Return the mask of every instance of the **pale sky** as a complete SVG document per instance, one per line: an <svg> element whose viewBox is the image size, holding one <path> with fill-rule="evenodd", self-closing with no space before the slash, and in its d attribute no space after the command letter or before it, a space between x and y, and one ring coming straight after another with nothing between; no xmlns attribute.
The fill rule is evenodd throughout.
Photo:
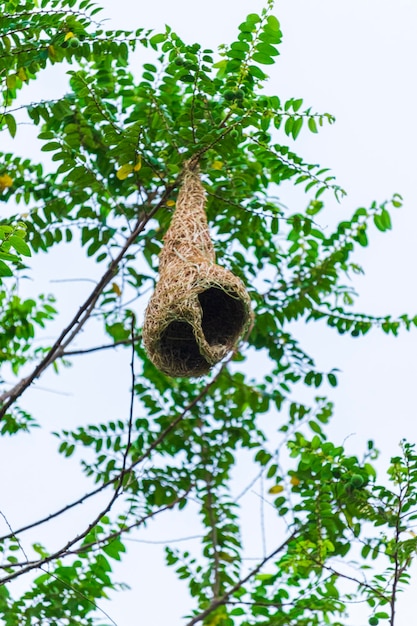
<svg viewBox="0 0 417 626"><path fill-rule="evenodd" d="M368 206L372 200L383 201L397 191L404 196L404 207L393 214L393 232L386 234L371 230L369 247L358 251L357 258L367 274L354 282L360 295L356 308L374 314L417 313L415 285L417 214L416 166L417 124L417 94L415 72L417 53L417 3L413 0L279 0L274 13L281 22L284 38L277 64L267 68L271 78L267 90L283 98L300 97L316 111L334 113L337 122L315 135L303 131L295 144L296 151L308 161L330 167L349 195L339 206L330 195L323 196L329 207L328 228L360 206ZM360 454L370 437L382 451L381 468L398 450L398 442L404 437L417 442L416 411L414 393L417 332L403 333L396 340L377 331L357 340L333 332L317 324L297 328L297 337L323 370L338 366L342 371L338 388L329 392L337 407L329 431L330 438L340 443L347 439L348 452ZM187 0L142 2L105 0L104 5L112 27L162 29L167 22L183 39L212 48L233 38L239 24L249 12L260 12L264 3L258 0L215 0L205 3ZM85 415L85 421L110 418L128 408L129 356L125 351L103 358L99 376L91 376L87 389L83 384L87 371L97 367L97 362L78 363L58 379L50 373L38 385L60 390L67 398L32 389L28 397L45 415L46 430L78 422L80 415ZM131 583L132 592L117 594L112 602L102 606L119 626L178 625L189 606L187 594L172 572L164 568L159 546L132 543L131 553L117 570L119 579ZM56 489L56 481L66 480L68 484L57 500L58 506L80 495L80 485L71 483L73 466L62 460L52 470L29 437L0 441L0 471L3 476L14 466L13 477L20 484L19 495L0 489L0 507L17 527L30 507L30 520L55 508L44 495ZM49 285L50 278L74 277L74 268L66 264L43 275L47 264L40 260L39 281L46 280L45 290L56 290L70 314L78 304L79 292L87 293L90 284ZM180 528L175 516L165 525L156 525L140 535L156 541L193 534L195 527ZM280 191L282 201L294 211L304 208L308 200L304 194L287 186ZM412 612L406 595L400 600L397 626L406 626ZM80 522L75 515L60 528L58 543L63 534ZM362 626L368 622L357 608L349 626ZM56 89L56 82L44 76L45 89ZM253 533L258 533L258 517L253 523ZM87 516L90 505L82 507Z"/></svg>

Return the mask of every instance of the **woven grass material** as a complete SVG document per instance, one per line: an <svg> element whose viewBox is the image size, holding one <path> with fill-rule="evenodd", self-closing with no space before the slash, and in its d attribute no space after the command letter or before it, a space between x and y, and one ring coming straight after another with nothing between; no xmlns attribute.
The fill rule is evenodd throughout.
<svg viewBox="0 0 417 626"><path fill-rule="evenodd" d="M210 237L205 210L205 194L197 169L192 170L186 164L174 215L164 239L164 246L160 254L159 280L146 310L143 331L143 342L150 359L157 368L173 377L196 377L205 374L232 350L241 336L249 330L253 317L249 297L241 280L229 271L216 264L214 248Z"/></svg>

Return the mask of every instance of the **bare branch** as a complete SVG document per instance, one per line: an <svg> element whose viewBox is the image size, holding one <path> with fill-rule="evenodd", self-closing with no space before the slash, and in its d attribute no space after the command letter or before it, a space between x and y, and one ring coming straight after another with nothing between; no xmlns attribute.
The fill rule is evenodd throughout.
<svg viewBox="0 0 417 626"><path fill-rule="evenodd" d="M9 538L10 537L14 539L15 539L18 545L20 550L25 558L25 562L28 563L29 559L19 539L15 534L10 523L5 514L1 511L0 512L0 516L2 517L10 532Z"/></svg>
<svg viewBox="0 0 417 626"><path fill-rule="evenodd" d="M110 344L106 344L90 348L77 350L67 351L63 352L61 356L64 358L71 356L76 356L95 352L110 349L115 348L122 345L129 345L133 339L130 338L116 341ZM135 342L141 340L141 335L134 335L133 341Z"/></svg>
<svg viewBox="0 0 417 626"><path fill-rule="evenodd" d="M211 485L211 477L209 476L206 481L207 489L207 505L211 529L214 558L214 570L213 593L213 597L216 598L219 596L221 586L220 567L219 549L217 533L217 522L215 513L213 509Z"/></svg>
<svg viewBox="0 0 417 626"><path fill-rule="evenodd" d="M362 588L370 591L378 597L385 602L389 602L389 598L377 589L370 584L357 578L350 576L339 571L330 566L328 566L318 560L317 559L317 564L324 569L328 571L332 574L340 578L353 582Z"/></svg>
<svg viewBox="0 0 417 626"><path fill-rule="evenodd" d="M184 537L176 538L172 538L165 540L153 540L139 539L127 537L124 539L127 541L152 545L163 545L193 540L198 539L203 539L205 535L193 535Z"/></svg>
<svg viewBox="0 0 417 626"><path fill-rule="evenodd" d="M116 489L116 493L122 492L123 480L126 474L127 461L131 446L131 441L133 418L133 414L135 391L135 371L134 367L135 353L134 333L135 325L135 317L132 313L131 322L131 361L130 365L131 377L131 384L130 403L128 425L128 432L127 441L123 456L122 467Z"/></svg>

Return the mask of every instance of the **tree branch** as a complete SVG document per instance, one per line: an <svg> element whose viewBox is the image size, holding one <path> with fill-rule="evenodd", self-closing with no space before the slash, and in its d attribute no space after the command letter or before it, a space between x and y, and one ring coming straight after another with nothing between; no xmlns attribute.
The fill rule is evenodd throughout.
<svg viewBox="0 0 417 626"><path fill-rule="evenodd" d="M105 507L87 527L84 531L66 543L64 547L56 551L47 557L28 564L20 570L0 579L0 586L18 577L52 561L58 558L68 551L71 547L80 541L99 523L103 516L107 514L111 509L118 496L120 495L116 490L113 495Z"/></svg>
<svg viewBox="0 0 417 626"><path fill-rule="evenodd" d="M216 598L219 596L221 587L220 564L217 530L216 517L213 508L211 485L210 486L211 478L210 476L206 479L207 491L207 506L211 529L212 540L213 548L214 568L213 597Z"/></svg>
<svg viewBox="0 0 417 626"><path fill-rule="evenodd" d="M130 339L125 339L116 341L110 344L106 344L90 348L77 350L67 351L63 352L61 356L65 359L65 357L82 355L99 351L115 348L121 345L129 345L133 339L129 338ZM134 335L134 342L141 340L141 335Z"/></svg>
<svg viewBox="0 0 417 626"><path fill-rule="evenodd" d="M265 564L285 548L296 535L295 531L277 548L267 556L253 569L244 577L242 578L225 593L219 598L212 601L208 608L203 611L190 620L185 626L193 626L207 617L211 613L220 606L227 604L227 602L230 596L237 591L249 580L259 572Z"/></svg>
<svg viewBox="0 0 417 626"><path fill-rule="evenodd" d="M119 474L119 478L117 483L116 490L117 495L123 491L123 480L127 473L126 469L128 457L131 447L131 442L133 419L133 413L135 393L135 370L134 366L135 356L134 333L135 323L135 317L132 313L131 322L131 360L130 364L131 380L130 406L129 410L128 429L127 441L123 456L122 468Z"/></svg>
<svg viewBox="0 0 417 626"><path fill-rule="evenodd" d="M182 420L189 411L202 399L224 370L234 353L229 358L223 365L213 379L206 384L202 390L165 429L160 434L148 447L148 449L125 470L126 474L148 457L151 453L163 440ZM16 530L11 534L0 537L0 542L45 523L61 515L90 498L96 495L120 480L120 471L116 476L110 479L98 487L57 511L37 521L22 527Z"/></svg>
<svg viewBox="0 0 417 626"><path fill-rule="evenodd" d="M107 270L66 328L62 332L49 351L29 376L25 377L10 390L0 395L0 403L3 403L0 412L0 420L10 407L26 390L55 360L63 355L65 349L80 331L89 318L101 293L117 272L119 264L130 247L157 211L165 202L169 195L178 184L180 177L178 176L175 182L167 186L160 200L150 212L138 219L133 230L117 256L111 262Z"/></svg>
<svg viewBox="0 0 417 626"><path fill-rule="evenodd" d="M171 509L189 493L191 487L181 495L177 497L174 501L164 506L145 515L131 524L125 526L102 538L71 550L64 548L54 553L53 558L62 558L73 555L85 553L93 549L109 543L126 532L127 533L145 523L159 514ZM16 568L26 568L20 570L14 574L20 575L27 572L27 565L33 569L38 568L42 569L43 565L51 561L51 557L47 556L42 559L30 560L14 563L8 563L4 565L0 565L0 570L4 570ZM3 584L3 580L0 580L0 584ZM80 540L84 536L79 536Z"/></svg>

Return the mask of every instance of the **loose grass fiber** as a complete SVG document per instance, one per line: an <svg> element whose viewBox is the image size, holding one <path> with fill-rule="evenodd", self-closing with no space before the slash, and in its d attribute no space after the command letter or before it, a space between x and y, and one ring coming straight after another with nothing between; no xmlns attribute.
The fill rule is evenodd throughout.
<svg viewBox="0 0 417 626"><path fill-rule="evenodd" d="M197 377L205 374L232 350L241 336L248 331L253 317L248 294L241 280L226 269L216 264L214 248L210 237L205 210L205 194L198 171L186 164L174 214L169 228L164 238L164 246L160 254L159 280L146 310L142 336L145 348L152 363L163 372L173 377Z"/></svg>

